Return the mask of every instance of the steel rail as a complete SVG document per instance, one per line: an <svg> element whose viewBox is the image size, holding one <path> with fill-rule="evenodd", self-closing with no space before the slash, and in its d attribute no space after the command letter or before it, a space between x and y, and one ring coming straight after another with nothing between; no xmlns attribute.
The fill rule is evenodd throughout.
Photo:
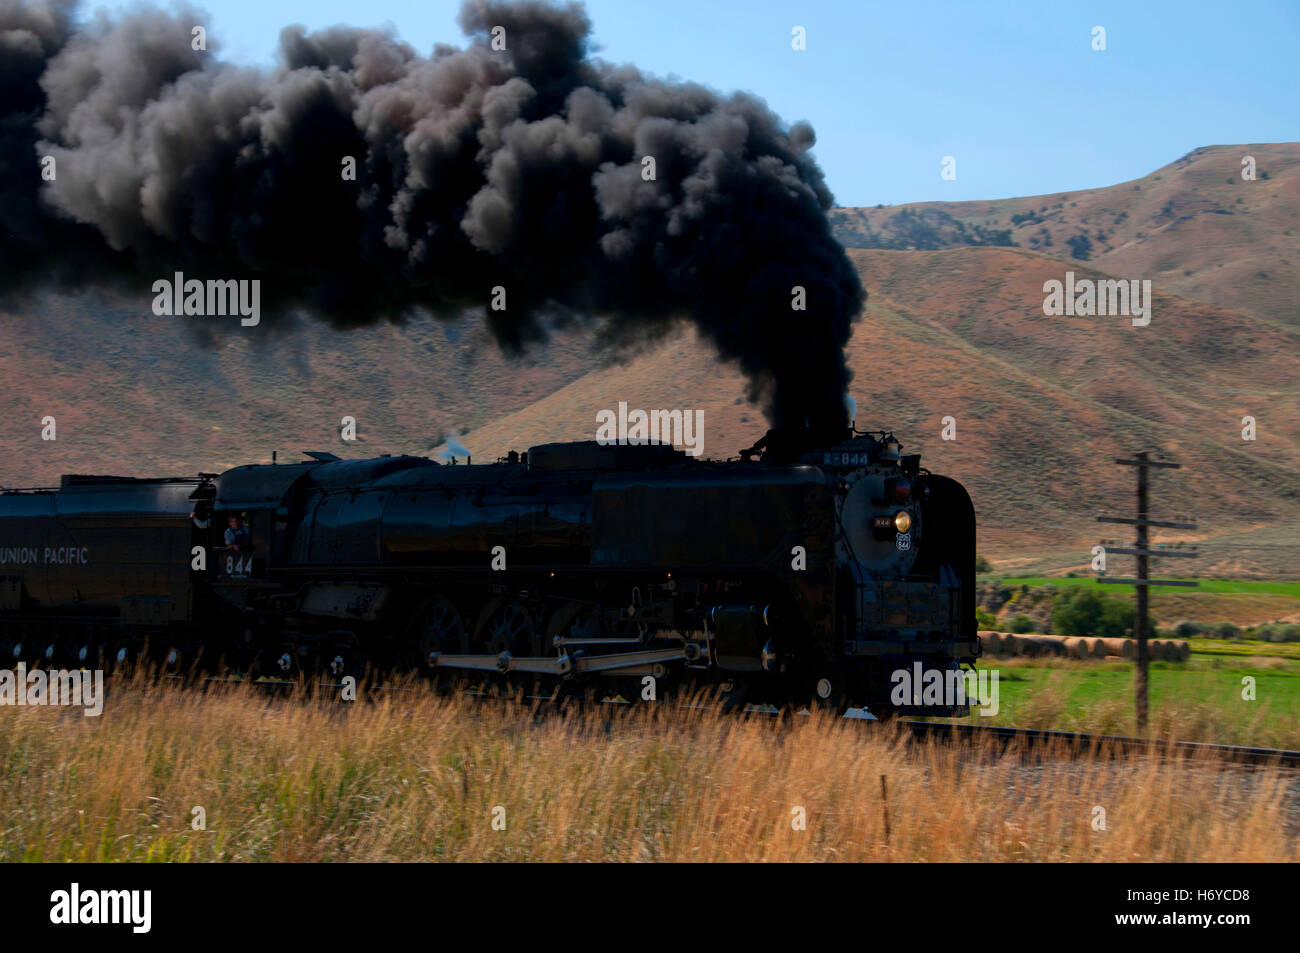
<svg viewBox="0 0 1300 953"><path fill-rule="evenodd" d="M1004 750L1017 742L1044 747L1053 745L1080 750L1107 750L1118 753L1153 753L1167 755L1209 756L1242 764L1293 767L1300 768L1300 751L1137 737L1093 734L1069 731L945 722L898 720L895 724L909 731L915 738L956 739L973 740L988 738L998 742Z"/></svg>

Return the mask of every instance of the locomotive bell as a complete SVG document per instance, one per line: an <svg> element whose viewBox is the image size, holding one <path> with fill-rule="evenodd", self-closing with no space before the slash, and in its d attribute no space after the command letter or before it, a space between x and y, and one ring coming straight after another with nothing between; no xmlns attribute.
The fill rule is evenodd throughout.
<svg viewBox="0 0 1300 953"><path fill-rule="evenodd" d="M900 459L900 446L897 441L891 439L884 444L880 455L880 460L888 462L898 462Z"/></svg>

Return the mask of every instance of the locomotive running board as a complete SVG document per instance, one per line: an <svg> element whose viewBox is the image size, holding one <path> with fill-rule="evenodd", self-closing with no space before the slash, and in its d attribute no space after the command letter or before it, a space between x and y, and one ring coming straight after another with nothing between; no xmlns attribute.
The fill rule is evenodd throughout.
<svg viewBox="0 0 1300 953"><path fill-rule="evenodd" d="M505 651L497 655L444 655L433 652L428 659L432 667L504 672L514 671L548 675L569 676L578 673L596 673L616 670L625 674L655 674L656 667L668 662L688 660L692 654L698 655L698 646L693 646L695 653L684 647L594 656L581 655L564 655L557 658L515 657Z"/></svg>

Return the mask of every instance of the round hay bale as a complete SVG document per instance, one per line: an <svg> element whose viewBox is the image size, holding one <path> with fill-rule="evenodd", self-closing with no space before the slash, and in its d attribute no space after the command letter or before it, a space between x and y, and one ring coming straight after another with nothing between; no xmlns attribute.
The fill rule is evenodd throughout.
<svg viewBox="0 0 1300 953"><path fill-rule="evenodd" d="M1190 643L1186 640L1179 640L1176 644L1178 648L1179 656L1179 661L1187 662L1190 658L1191 652Z"/></svg>
<svg viewBox="0 0 1300 953"><path fill-rule="evenodd" d="M1068 637L1064 639L1064 645L1068 656L1079 659L1086 659L1091 657L1092 651L1086 638Z"/></svg>
<svg viewBox="0 0 1300 953"><path fill-rule="evenodd" d="M1105 658L1107 654L1107 650L1104 639L1093 637L1083 639L1088 646L1090 653L1093 658Z"/></svg>
<svg viewBox="0 0 1300 953"><path fill-rule="evenodd" d="M1164 639L1148 639L1148 656L1151 661L1176 661L1176 649L1172 654L1170 650L1170 643Z"/></svg>
<svg viewBox="0 0 1300 953"><path fill-rule="evenodd" d="M1063 638L1049 635L1021 635L1021 640L1031 646L1031 657L1038 656L1064 656L1066 652Z"/></svg>
<svg viewBox="0 0 1300 953"><path fill-rule="evenodd" d="M987 655L996 655L1001 653L1001 638L999 633L995 631L981 631L978 633L980 640L983 653Z"/></svg>
<svg viewBox="0 0 1300 953"><path fill-rule="evenodd" d="M1001 653L1004 656L1014 656L1020 654L1020 637L1016 635L1007 633L1000 633Z"/></svg>
<svg viewBox="0 0 1300 953"><path fill-rule="evenodd" d="M1031 641L1035 648L1035 654L1040 657L1053 656L1058 654L1058 648L1054 641L1051 637L1043 635L1024 636Z"/></svg>
<svg viewBox="0 0 1300 953"><path fill-rule="evenodd" d="M1132 660L1136 658L1136 643L1133 639L1117 638L1107 638L1103 640L1106 648L1107 654L1117 656L1127 660Z"/></svg>

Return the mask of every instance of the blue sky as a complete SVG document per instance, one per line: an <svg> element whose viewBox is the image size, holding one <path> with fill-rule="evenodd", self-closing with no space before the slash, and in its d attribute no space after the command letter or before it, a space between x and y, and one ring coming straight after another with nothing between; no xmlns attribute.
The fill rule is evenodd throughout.
<svg viewBox="0 0 1300 953"><path fill-rule="evenodd" d="M786 121L810 120L818 134L815 152L839 205L1009 197L1109 185L1146 174L1201 145L1297 140L1300 134L1300 0L1253 0L1247 3L1147 0L1119 2L928 0L587 0L600 56L665 77L674 75L724 90L747 89L764 98ZM456 21L459 0L274 0L209 0L210 32L225 58L244 63L273 63L279 29L287 24L376 26L390 22L402 38L424 53L436 42L463 43ZM791 29L798 24L806 29L807 50L791 50ZM956 157L956 181L940 178L942 156ZM1106 51L1092 50L1092 27L1106 28Z"/></svg>

